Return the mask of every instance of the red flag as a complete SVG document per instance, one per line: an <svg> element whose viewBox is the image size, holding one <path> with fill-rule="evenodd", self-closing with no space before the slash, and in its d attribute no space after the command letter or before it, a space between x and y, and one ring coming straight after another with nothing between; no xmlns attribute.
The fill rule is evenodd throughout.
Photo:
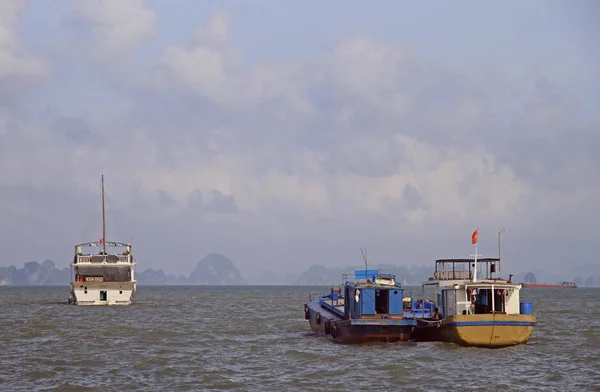
<svg viewBox="0 0 600 392"><path fill-rule="evenodd" d="M476 244L478 241L478 229L477 229L473 232L472 237L472 244Z"/></svg>
<svg viewBox="0 0 600 392"><path fill-rule="evenodd" d="M102 237L99 242L102 243L104 242L104 240Z"/></svg>

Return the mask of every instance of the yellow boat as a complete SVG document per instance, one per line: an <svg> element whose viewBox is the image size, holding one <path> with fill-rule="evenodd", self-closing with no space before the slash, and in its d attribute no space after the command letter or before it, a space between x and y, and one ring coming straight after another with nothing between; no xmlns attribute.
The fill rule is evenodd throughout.
<svg viewBox="0 0 600 392"><path fill-rule="evenodd" d="M411 337L418 341L444 341L466 346L497 348L526 343L531 337L536 321L531 302L521 301L520 296L521 285L512 283L511 278L503 279L494 276L499 269L500 258L486 258L482 259L446 259L436 260L436 269L433 277L423 284L423 295L427 288L434 287L439 311L420 317L417 311L418 323ZM480 280L476 279L478 274L484 278Z"/></svg>

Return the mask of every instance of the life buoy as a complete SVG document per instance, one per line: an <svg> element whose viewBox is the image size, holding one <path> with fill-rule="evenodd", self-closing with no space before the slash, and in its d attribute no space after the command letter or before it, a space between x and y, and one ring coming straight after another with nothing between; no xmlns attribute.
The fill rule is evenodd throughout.
<svg viewBox="0 0 600 392"><path fill-rule="evenodd" d="M307 304L305 304L304 307L305 315L305 319L307 319L307 321L310 317L310 310Z"/></svg>
<svg viewBox="0 0 600 392"><path fill-rule="evenodd" d="M317 312L316 317L316 322L317 324L321 324L321 317L320 313Z"/></svg>
<svg viewBox="0 0 600 392"><path fill-rule="evenodd" d="M325 335L326 335L330 334L331 330L331 323L330 321L326 321L324 325L324 331Z"/></svg>
<svg viewBox="0 0 600 392"><path fill-rule="evenodd" d="M331 334L332 338L336 339L339 335L338 332L338 328L336 324L332 324L334 325L331 328Z"/></svg>

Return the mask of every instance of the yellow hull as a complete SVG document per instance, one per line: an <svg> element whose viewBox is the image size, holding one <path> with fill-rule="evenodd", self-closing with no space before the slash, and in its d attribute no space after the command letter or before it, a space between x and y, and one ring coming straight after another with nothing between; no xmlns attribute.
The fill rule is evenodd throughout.
<svg viewBox="0 0 600 392"><path fill-rule="evenodd" d="M450 316L442 322L439 328L428 328L426 332L429 335L427 340L436 340L454 343L465 346L472 346L493 348L506 347L525 343L530 339L533 329L536 324L536 319L535 315L508 314L477 314L473 315L460 315Z"/></svg>

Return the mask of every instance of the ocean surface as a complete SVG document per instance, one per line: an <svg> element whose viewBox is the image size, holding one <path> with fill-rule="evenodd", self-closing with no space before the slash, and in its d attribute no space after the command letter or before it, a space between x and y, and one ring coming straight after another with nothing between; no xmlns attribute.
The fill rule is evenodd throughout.
<svg viewBox="0 0 600 392"><path fill-rule="evenodd" d="M503 349L466 348L446 343L382 343L347 347L312 335L304 318L303 305L309 296L326 292L328 288L288 286L252 286L218 287L194 286L139 286L135 304L129 306L99 307L72 306L66 304L69 287L19 287L1 286L0 291L0 391L189 391L212 390L253 391L388 391L600 391L600 318L597 306L600 302L600 289L522 289L521 298L532 301L538 322L529 344Z"/></svg>

